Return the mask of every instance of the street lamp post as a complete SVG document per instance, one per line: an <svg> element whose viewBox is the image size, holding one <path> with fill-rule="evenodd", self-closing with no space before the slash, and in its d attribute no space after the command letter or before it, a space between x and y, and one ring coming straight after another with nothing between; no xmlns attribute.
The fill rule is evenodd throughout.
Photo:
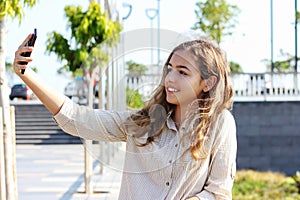
<svg viewBox="0 0 300 200"><path fill-rule="evenodd" d="M295 0L294 7L295 5L295 58L294 75L294 87L296 91L296 94L298 94L298 76L297 72L298 58L298 52L297 52L298 50L297 45L298 41L297 36L298 33L297 32L298 19L297 8L297 0Z"/></svg>
<svg viewBox="0 0 300 200"><path fill-rule="evenodd" d="M273 47L274 49L273 44L273 0L270 0L270 25L271 23L270 27L271 31L270 29L271 39L271 71L273 74L274 70L274 64Z"/></svg>
<svg viewBox="0 0 300 200"><path fill-rule="evenodd" d="M123 8L127 8L128 10L126 14L126 16L125 14L122 18L123 25L124 23L124 21L128 19L131 14L132 10L132 5L125 2L122 3ZM123 69L125 69L125 40L124 33L121 34L122 50L122 57Z"/></svg>
<svg viewBox="0 0 300 200"><path fill-rule="evenodd" d="M123 22L128 19L128 18L131 14L132 10L132 5L125 2L122 3L123 8L128 8L128 11L126 15L122 17L122 20Z"/></svg>
<svg viewBox="0 0 300 200"><path fill-rule="evenodd" d="M160 0L157 0L157 65L161 64L160 63Z"/></svg>
<svg viewBox="0 0 300 200"><path fill-rule="evenodd" d="M146 10L146 15L150 20L151 33L150 37L151 49L151 67L153 64L153 20L158 14L158 10L153 8L149 8L147 9Z"/></svg>
<svg viewBox="0 0 300 200"><path fill-rule="evenodd" d="M118 81L124 81L125 81L125 68L126 64L125 59L125 35L124 31L121 35L122 45L122 63L123 65L119 71L121 72L120 75L121 80ZM125 7L127 12L124 11L124 17L123 15L122 20L124 27L125 20L127 20L131 14L132 12L132 5L128 3L124 2L123 3L122 5L125 10ZM121 95L121 99L124 99L126 96L126 88L119 88L120 91L117 93ZM123 101L122 109L124 109L126 106L126 101ZM122 86L125 87L125 82L124 84L119 84L121 85L119 86L124 85Z"/></svg>
<svg viewBox="0 0 300 200"><path fill-rule="evenodd" d="M298 19L297 8L297 0L295 0L295 68L294 66L295 70L295 73L297 73L298 56L298 52L296 51L298 51L297 44L298 41L297 36L298 33L297 32Z"/></svg>

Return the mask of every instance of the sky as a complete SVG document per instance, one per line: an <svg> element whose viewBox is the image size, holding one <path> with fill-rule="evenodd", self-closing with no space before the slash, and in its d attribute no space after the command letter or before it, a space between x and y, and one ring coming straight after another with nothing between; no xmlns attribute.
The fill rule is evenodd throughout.
<svg viewBox="0 0 300 200"><path fill-rule="evenodd" d="M57 74L56 70L63 65L57 61L57 56L45 54L45 44L48 33L54 31L61 33L68 37L68 29L66 26L67 22L64 16L64 7L67 5L82 5L85 9L90 1L86 0L53 0L49 1L43 0L39 0L37 4L32 8L25 8L25 16L20 24L15 20L8 19L6 25L7 34L6 39L7 48L6 57L7 61L12 62L14 57L14 53L18 47L25 38L34 28L38 28L38 38L35 45L35 49L32 55L34 60L29 66L37 67L39 75L47 82L51 84L61 92L70 79ZM270 0L228 0L228 3L237 5L241 11L237 18L238 22L235 27L233 35L225 37L223 42L219 45L226 51L228 60L233 61L240 64L245 72L265 72L266 68L262 60L271 58L271 40L270 36L271 32L270 25ZM280 49L293 55L295 50L294 23L294 0L273 0L273 30L274 60L280 60ZM195 3L200 0L160 0L160 28L169 31L185 35L194 35L190 28L196 23L195 8ZM123 0L132 6L132 12L128 19L124 20L124 28L123 33L144 29L150 30L151 22L149 18L147 18L145 10L148 8L157 8L157 0ZM145 62L145 51L140 54L136 54L128 57L133 59L137 62ZM126 8L122 8L121 0L117 0L121 9L120 14L124 16L127 11ZM157 28L157 21L155 17L152 24L153 28ZM151 62L150 54L147 50L147 63ZM12 82L17 83L22 80L15 78ZM163 60L167 53L163 53L161 56Z"/></svg>

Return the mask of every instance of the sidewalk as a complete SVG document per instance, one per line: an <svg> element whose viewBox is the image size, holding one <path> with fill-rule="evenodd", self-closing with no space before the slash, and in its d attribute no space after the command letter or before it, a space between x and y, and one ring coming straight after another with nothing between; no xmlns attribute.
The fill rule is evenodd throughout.
<svg viewBox="0 0 300 200"><path fill-rule="evenodd" d="M91 196L84 193L84 145L17 145L16 149L17 159L17 168L18 194L19 200L33 200L37 199L50 200L105 200L117 200L121 181L123 161L123 155L122 151L116 152L114 157L109 163L109 165L105 164L103 174L100 174L99 161L97 158L96 153L93 153L94 167L93 182L94 192ZM96 145L96 149L100 148Z"/></svg>

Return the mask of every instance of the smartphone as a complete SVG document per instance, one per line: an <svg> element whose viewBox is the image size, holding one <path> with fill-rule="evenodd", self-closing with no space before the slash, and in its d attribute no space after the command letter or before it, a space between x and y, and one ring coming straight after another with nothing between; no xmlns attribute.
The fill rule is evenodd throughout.
<svg viewBox="0 0 300 200"><path fill-rule="evenodd" d="M30 39L26 44L25 46L34 46L35 42L37 38L37 30L35 27L34 32L34 33ZM22 53L21 55L26 57L30 57L31 53L32 52L24 52L26 53ZM26 65L29 63L27 62L20 62L21 65ZM23 74L25 73L25 69L22 69L21 72Z"/></svg>

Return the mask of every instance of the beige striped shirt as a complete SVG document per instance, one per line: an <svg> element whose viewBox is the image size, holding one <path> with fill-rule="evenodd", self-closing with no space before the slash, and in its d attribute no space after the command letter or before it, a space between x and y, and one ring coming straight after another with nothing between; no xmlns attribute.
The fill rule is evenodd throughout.
<svg viewBox="0 0 300 200"><path fill-rule="evenodd" d="M202 200L228 199L232 199L232 188L235 174L237 145L236 138L236 127L234 119L229 111L224 110L217 119L215 124L210 127L210 135L205 144L205 149L208 154L208 159L195 163L189 151L186 152L189 146L189 140L181 137L191 127L189 123L184 123L178 131L172 119L168 117L162 134L154 139L152 143L143 147L137 146L137 142L146 142L148 132L142 137L136 138L133 129L127 127L123 124L128 122L129 112L123 112L107 111L96 109L90 109L86 107L77 105L67 98L59 113L53 117L58 125L67 133L87 139L99 141L121 141L126 142L126 149L122 180L119 198L121 200L173 200L185 199L195 196Z"/></svg>

